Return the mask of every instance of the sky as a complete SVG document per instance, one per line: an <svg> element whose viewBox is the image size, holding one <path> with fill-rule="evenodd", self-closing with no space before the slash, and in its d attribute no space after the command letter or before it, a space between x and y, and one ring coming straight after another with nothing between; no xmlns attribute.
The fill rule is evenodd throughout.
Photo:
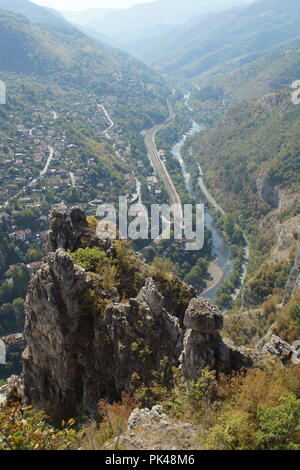
<svg viewBox="0 0 300 470"><path fill-rule="evenodd" d="M66 10L73 11L80 11L91 8L127 8L137 4L143 3L147 3L156 0L30 0L39 5L46 6L53 8L60 11Z"/></svg>

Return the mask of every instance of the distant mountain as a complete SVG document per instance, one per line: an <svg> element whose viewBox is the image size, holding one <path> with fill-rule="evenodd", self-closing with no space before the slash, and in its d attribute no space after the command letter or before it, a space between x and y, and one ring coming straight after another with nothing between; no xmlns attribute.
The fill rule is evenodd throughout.
<svg viewBox="0 0 300 470"><path fill-rule="evenodd" d="M159 25L175 25L182 24L189 19L196 15L211 12L219 11L232 6L248 3L252 0L209 0L211 1L203 0L159 0L154 2L136 5L130 8L116 11L108 14L101 18L95 18L94 22L90 24L90 27L107 35L118 39L125 47L127 43L140 39L152 32L153 34L155 27L158 33L165 30Z"/></svg>
<svg viewBox="0 0 300 470"><path fill-rule="evenodd" d="M239 9L229 10L221 13L198 18L171 32L155 36L131 46L130 52L142 59L163 73L189 78L202 78L209 74L216 74L232 70L255 60L269 52L274 48L292 46L300 44L300 3L296 0L260 0L250 5Z"/></svg>
<svg viewBox="0 0 300 470"><path fill-rule="evenodd" d="M83 11L62 11L63 16L70 22L85 27L90 27L95 21L95 17L98 20L102 18L109 13L113 12L115 10L112 8L96 8L92 9L88 9Z"/></svg>
<svg viewBox="0 0 300 470"><path fill-rule="evenodd" d="M128 54L104 45L95 41L70 25L34 25L23 16L0 10L0 73L12 72L38 78L46 83L50 81L61 87L67 92L92 93L104 99L107 97L115 102L114 108L119 116L127 116L127 125L138 129L150 126L155 122L163 120L167 113L166 104L166 95L170 92L164 81L155 73L140 62L132 58Z"/></svg>
<svg viewBox="0 0 300 470"><path fill-rule="evenodd" d="M0 0L0 9L11 11L11 12L24 15L33 23L60 25L66 24L66 20L64 18L60 13L53 9L46 7L42 7L31 2L27 0Z"/></svg>
<svg viewBox="0 0 300 470"><path fill-rule="evenodd" d="M117 39L113 39L113 38L94 29L90 26L95 22L95 18L101 18L115 10L111 8L103 8L97 9L97 8L77 12L69 11L63 11L61 12L66 20L72 24L76 27L81 31L96 40L108 45L115 47L119 47L121 46Z"/></svg>
<svg viewBox="0 0 300 470"><path fill-rule="evenodd" d="M72 23L72 25L85 34L98 41L106 45L108 45L117 48L122 48L122 43L121 45L115 37L115 39L111 37L101 33L93 29L86 26L82 26L74 23Z"/></svg>

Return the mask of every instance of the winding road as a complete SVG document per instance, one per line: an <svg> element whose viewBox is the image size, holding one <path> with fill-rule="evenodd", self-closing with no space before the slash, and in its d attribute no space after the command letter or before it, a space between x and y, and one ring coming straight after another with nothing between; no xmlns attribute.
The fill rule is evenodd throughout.
<svg viewBox="0 0 300 470"><path fill-rule="evenodd" d="M104 105L100 104L102 105L98 105L103 111L106 117L110 124L106 129L105 128L104 134L108 140L111 140L111 138L108 133L108 131L114 127L114 123L111 118L109 114Z"/></svg>

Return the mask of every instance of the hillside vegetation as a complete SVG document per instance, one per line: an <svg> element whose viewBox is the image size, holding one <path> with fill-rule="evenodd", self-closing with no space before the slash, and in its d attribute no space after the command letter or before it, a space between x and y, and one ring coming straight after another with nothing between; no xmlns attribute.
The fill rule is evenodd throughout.
<svg viewBox="0 0 300 470"><path fill-rule="evenodd" d="M217 200L222 200L224 209L236 215L241 215L243 219L258 218L272 209L272 200L260 192L260 178L269 178L271 185L288 189L295 192L299 190L300 176L300 142L299 137L300 109L291 102L290 92L285 90L250 101L238 103L227 111L224 119L220 120L216 126L196 138L192 144L192 155L191 160L195 159L200 162L203 167L207 183L214 193ZM239 205L235 205L238 199Z"/></svg>
<svg viewBox="0 0 300 470"><path fill-rule="evenodd" d="M168 89L163 80L144 65L133 59L125 53L105 46L91 39L72 26L63 26L43 25L43 28L31 23L24 17L0 10L0 39L2 46L0 51L1 73L12 72L37 77L43 80L46 86L49 81L54 82L63 88L69 93L73 90L80 94L94 93L100 97L115 97L120 106L119 114L131 114L139 128L150 126L158 120L162 120L167 113L165 101L165 97L168 93ZM134 120L130 122L134 127Z"/></svg>
<svg viewBox="0 0 300 470"><path fill-rule="evenodd" d="M296 0L262 0L240 9L231 10L190 21L176 30L159 35L155 35L144 43L140 42L131 48L131 52L165 74L172 75L179 77L198 80L207 74L217 74L235 69L252 62L278 46L298 45L300 41L299 29L300 5Z"/></svg>

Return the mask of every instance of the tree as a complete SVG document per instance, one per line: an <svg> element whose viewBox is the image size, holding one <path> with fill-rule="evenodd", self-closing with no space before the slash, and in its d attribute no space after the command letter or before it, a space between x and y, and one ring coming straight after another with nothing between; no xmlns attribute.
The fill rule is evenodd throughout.
<svg viewBox="0 0 300 470"><path fill-rule="evenodd" d="M280 403L279 405L271 408L263 407L259 407L258 411L259 425L260 429L257 433L257 439L258 447L265 450L300 450L299 434L300 428L300 400L293 394L289 394L279 399Z"/></svg>

